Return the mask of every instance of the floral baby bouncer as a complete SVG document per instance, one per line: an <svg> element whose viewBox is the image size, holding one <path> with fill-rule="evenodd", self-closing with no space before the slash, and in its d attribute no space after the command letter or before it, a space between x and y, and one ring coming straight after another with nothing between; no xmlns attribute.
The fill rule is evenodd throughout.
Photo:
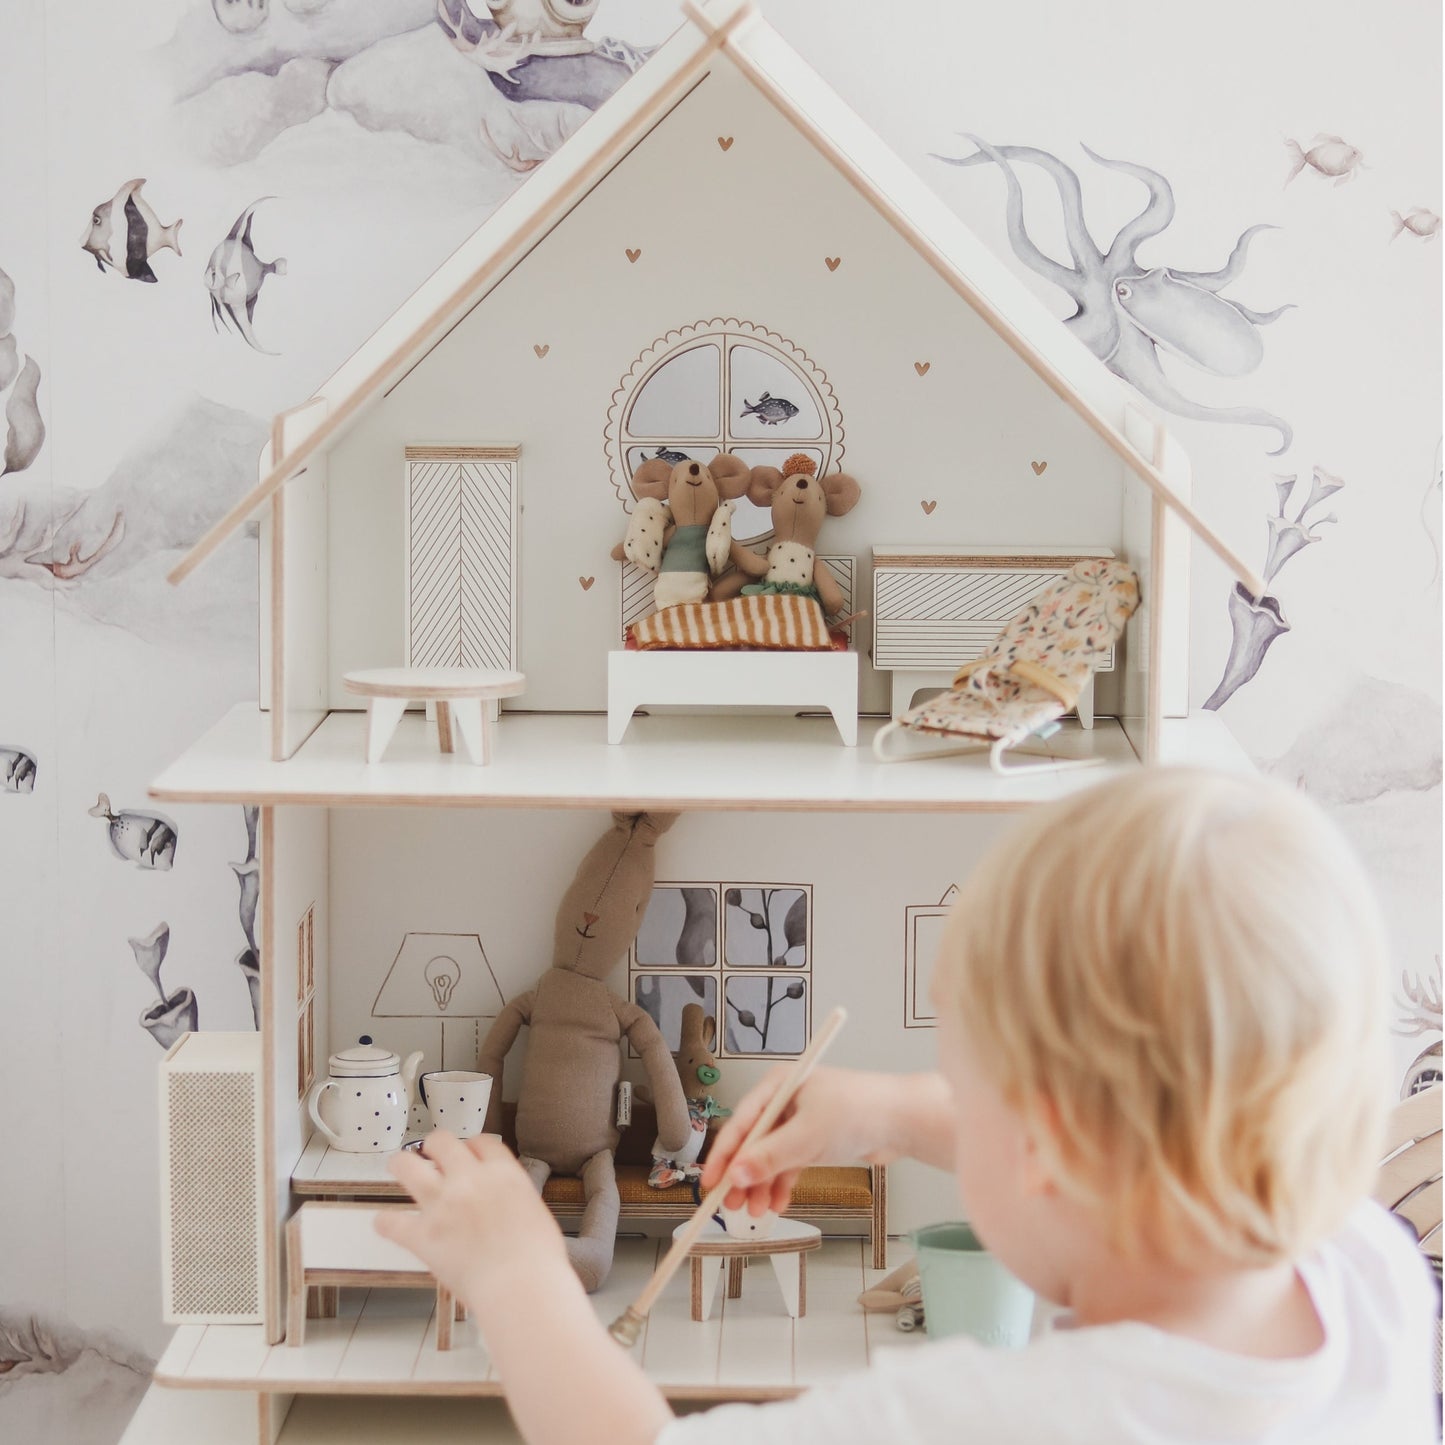
<svg viewBox="0 0 1445 1445"><path fill-rule="evenodd" d="M1080 694L1121 634L1140 601L1136 572L1117 559L1092 559L1080 563L1044 588L1007 624L984 655L961 667L951 688L906 712L875 735L874 750L880 761L897 761L989 747L991 767L997 772L1031 772L1075 764L1057 760L1014 768L1003 762L1005 751L1045 731L1076 704ZM898 752L889 742L903 730L965 739L968 747Z"/></svg>

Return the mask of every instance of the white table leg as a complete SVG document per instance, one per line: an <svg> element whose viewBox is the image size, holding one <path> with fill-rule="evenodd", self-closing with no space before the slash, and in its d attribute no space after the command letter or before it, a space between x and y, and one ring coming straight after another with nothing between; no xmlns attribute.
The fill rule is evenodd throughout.
<svg viewBox="0 0 1445 1445"><path fill-rule="evenodd" d="M1085 729L1092 729L1094 725L1094 678L1092 674L1080 693L1076 706L1077 714L1081 727Z"/></svg>
<svg viewBox="0 0 1445 1445"><path fill-rule="evenodd" d="M803 1256L801 1252L771 1254L769 1258L781 1289L787 1313L793 1318L800 1317L802 1302L802 1262Z"/></svg>
<svg viewBox="0 0 1445 1445"><path fill-rule="evenodd" d="M368 700L367 760L370 765L379 762L394 734L407 705L407 699L385 697L373 697Z"/></svg>
<svg viewBox="0 0 1445 1445"><path fill-rule="evenodd" d="M700 1271L699 1287L694 1290L694 1302L693 1319L698 1322L710 1319L719 1284L726 1272L727 1260L725 1256L697 1258L693 1263L693 1268Z"/></svg>
<svg viewBox="0 0 1445 1445"><path fill-rule="evenodd" d="M453 722L473 763L482 767L491 763L491 724L484 715L482 699L457 701L452 706Z"/></svg>

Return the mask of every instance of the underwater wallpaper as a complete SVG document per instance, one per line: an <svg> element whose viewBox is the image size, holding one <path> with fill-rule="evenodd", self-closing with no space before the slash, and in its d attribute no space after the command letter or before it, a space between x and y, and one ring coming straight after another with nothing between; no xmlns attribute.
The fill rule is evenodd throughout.
<svg viewBox="0 0 1445 1445"><path fill-rule="evenodd" d="M26 1172L0 1203L0 1439L116 1441L167 1335L160 1322L155 1063L183 1030L255 1026L257 819L239 806L153 808L147 780L257 684L257 536L248 528L176 592L164 574L252 483L272 414L304 397L632 75L681 18L670 0L510 0L25 0L7 0L0 21L0 841L0 1050L25 1102L6 1111L0 1145ZM1087 7L958 7L931 0L759 0L766 17L1092 352L1169 420L1194 461L1194 505L1268 581L1268 595L1250 598L1201 550L1193 557L1192 707L1215 710L1262 769L1312 793L1347 829L1380 887L1394 933L1401 1088L1439 1077L1441 812L1440 11L1424 4L1379 7L1361 27L1357 5L1218 1L1208 17L1128 0ZM784 1048L809 1008L804 978L774 1000L718 931L707 955L669 960L716 973L634 980L659 1018L700 991L727 1019L726 1048L751 1055ZM762 961L811 971L812 958L784 956L803 934L801 893L731 897L721 881L709 906L786 945ZM750 401L761 425L777 425L789 403L768 393Z"/></svg>

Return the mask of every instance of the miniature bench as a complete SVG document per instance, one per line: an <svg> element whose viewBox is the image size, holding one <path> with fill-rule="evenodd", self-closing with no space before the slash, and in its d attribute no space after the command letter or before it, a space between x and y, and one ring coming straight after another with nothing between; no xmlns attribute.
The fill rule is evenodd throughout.
<svg viewBox="0 0 1445 1445"><path fill-rule="evenodd" d="M286 1224L288 1291L286 1345L298 1347L304 1344L309 1289L331 1290L337 1287L387 1288L436 1288L436 1348L442 1352L451 1349L453 1322L465 1318L465 1309L412 1253L375 1232L376 1217L398 1205L311 1200L301 1205ZM335 1313L331 1303L322 1303L321 1313Z"/></svg>

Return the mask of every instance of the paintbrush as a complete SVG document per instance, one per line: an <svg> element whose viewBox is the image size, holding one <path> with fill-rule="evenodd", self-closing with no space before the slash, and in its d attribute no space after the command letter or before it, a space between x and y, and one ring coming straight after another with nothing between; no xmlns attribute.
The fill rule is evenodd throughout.
<svg viewBox="0 0 1445 1445"><path fill-rule="evenodd" d="M650 1310L732 1187L730 1164L723 1176L703 1200L685 1226L675 1237L672 1245L647 1284L634 1301L608 1328L612 1337L627 1348L635 1344ZM770 1131L783 1111L812 1072L846 1021L846 1010L839 1006L831 1012L806 1049L798 1058L735 1152L734 1158Z"/></svg>

